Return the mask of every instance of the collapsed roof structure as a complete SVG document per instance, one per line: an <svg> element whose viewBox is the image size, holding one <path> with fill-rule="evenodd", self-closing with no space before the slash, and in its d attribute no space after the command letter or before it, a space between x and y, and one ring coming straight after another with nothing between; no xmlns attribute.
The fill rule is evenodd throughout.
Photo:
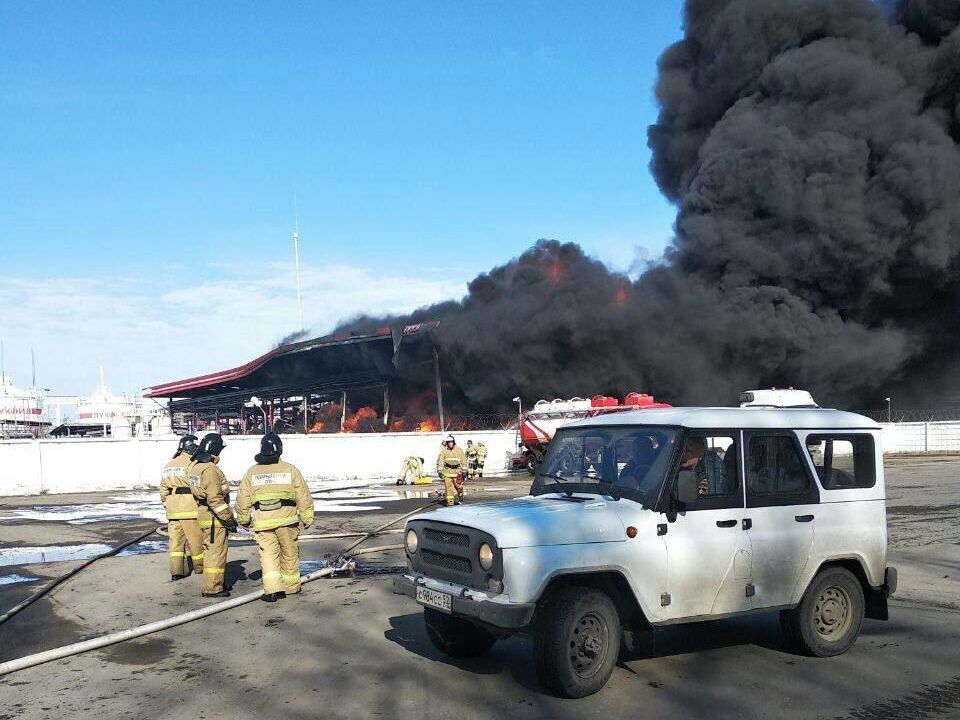
<svg viewBox="0 0 960 720"><path fill-rule="evenodd" d="M444 425L438 354L429 332L440 323L432 321L396 327L382 327L364 334L344 333L282 345L243 365L226 370L144 388L143 395L149 398L169 398L174 428L179 431L215 428L225 434L263 432L267 426L288 432L343 431L347 422L351 395L361 393L366 397L376 394L380 400L376 421L380 430L393 428L390 417L391 392L397 387L408 393L412 384L436 393L436 412L441 430ZM329 410L335 405L340 414L338 427L330 427ZM323 412L327 422L317 422Z"/></svg>

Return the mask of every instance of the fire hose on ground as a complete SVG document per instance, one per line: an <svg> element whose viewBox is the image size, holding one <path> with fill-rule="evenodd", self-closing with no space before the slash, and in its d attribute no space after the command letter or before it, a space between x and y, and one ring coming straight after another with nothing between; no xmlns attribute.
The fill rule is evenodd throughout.
<svg viewBox="0 0 960 720"><path fill-rule="evenodd" d="M90 565L98 560L113 556L117 554L129 546L138 543L159 530L159 528L154 528L113 548L108 551L87 560L77 567L59 577L0 616L0 624L2 624L47 594L59 585L68 580Z"/></svg>
<svg viewBox="0 0 960 720"><path fill-rule="evenodd" d="M259 599L263 594L263 589L165 619L84 641L37 653L0 664L0 676L78 654L141 637L210 616ZM345 556L368 539L397 523L438 503L432 502L424 506L399 516L367 533L339 554L332 566L301 576L301 584L351 569L353 564ZM52 589L96 560L116 554L125 547L138 541L153 533L155 529L105 554L92 559L22 603L7 613L4 618L18 612ZM386 545L358 551L353 554L358 555L403 548L403 545Z"/></svg>

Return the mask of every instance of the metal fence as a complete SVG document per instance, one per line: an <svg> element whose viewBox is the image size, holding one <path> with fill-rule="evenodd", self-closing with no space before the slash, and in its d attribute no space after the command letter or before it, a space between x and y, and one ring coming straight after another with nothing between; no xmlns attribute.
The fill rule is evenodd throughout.
<svg viewBox="0 0 960 720"><path fill-rule="evenodd" d="M928 422L951 421L960 421L960 407L941 407L937 408L902 409L891 408L888 414L887 408L868 410L856 411L880 423L892 422L896 423L905 422Z"/></svg>

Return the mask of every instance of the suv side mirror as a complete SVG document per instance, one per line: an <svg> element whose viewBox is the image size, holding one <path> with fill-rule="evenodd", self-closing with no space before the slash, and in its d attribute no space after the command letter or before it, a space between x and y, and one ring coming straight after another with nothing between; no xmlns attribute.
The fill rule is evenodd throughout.
<svg viewBox="0 0 960 720"><path fill-rule="evenodd" d="M682 504L687 505L695 503L699 496L697 479L694 470L681 470L678 475L678 480L677 484L678 490L678 499Z"/></svg>

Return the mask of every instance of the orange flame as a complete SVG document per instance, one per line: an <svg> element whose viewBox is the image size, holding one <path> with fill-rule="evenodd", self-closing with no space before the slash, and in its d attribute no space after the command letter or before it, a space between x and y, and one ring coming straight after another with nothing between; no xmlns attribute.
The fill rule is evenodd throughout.
<svg viewBox="0 0 960 720"><path fill-rule="evenodd" d="M432 432L440 430L439 419L437 416L430 416L419 423L417 427L417 432Z"/></svg>
<svg viewBox="0 0 960 720"><path fill-rule="evenodd" d="M552 284L555 285L559 282L562 274L562 269L561 265L559 261L554 261L550 266L548 272L549 278Z"/></svg>
<svg viewBox="0 0 960 720"><path fill-rule="evenodd" d="M343 432L374 432L381 429L374 427L377 416L377 412L373 407L366 406L360 408L354 413L348 415L344 422Z"/></svg>
<svg viewBox="0 0 960 720"><path fill-rule="evenodd" d="M615 297L615 306L619 308L624 307L626 303L627 297L626 289L622 286L618 288Z"/></svg>

